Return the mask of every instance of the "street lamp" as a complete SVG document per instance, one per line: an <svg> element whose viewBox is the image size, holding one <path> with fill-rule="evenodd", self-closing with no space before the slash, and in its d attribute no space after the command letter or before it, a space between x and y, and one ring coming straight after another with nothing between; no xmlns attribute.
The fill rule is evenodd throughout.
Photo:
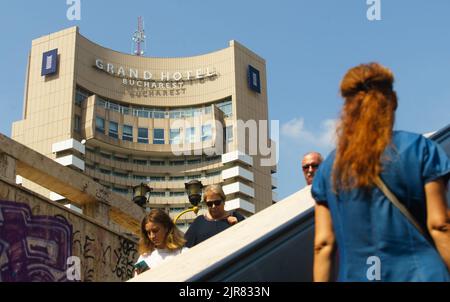
<svg viewBox="0 0 450 302"><path fill-rule="evenodd" d="M133 187L133 201L138 205L144 208L145 206L148 202L150 193L153 190L146 184L142 183L138 185Z"/></svg>
<svg viewBox="0 0 450 302"><path fill-rule="evenodd" d="M185 183L185 187L188 197L189 201L192 205L192 207L182 212L175 217L174 221L175 225L176 223L181 216L189 212L194 212L197 216L199 209L198 204L200 203L202 195L202 190L203 186L201 182L197 180L192 180L187 183Z"/></svg>

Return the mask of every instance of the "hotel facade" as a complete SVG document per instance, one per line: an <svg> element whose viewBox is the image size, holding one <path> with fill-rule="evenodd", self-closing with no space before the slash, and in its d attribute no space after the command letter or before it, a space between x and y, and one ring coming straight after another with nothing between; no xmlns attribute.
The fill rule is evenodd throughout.
<svg viewBox="0 0 450 302"><path fill-rule="evenodd" d="M150 206L164 208L173 216L190 206L183 184L195 178L205 185L222 184L227 197L226 209L239 211L247 217L269 206L275 201L276 178L272 176L276 171L274 144L268 137L268 128L263 126L269 120L265 60L235 41L230 41L227 48L199 56L174 58L158 58L129 55L108 49L90 41L79 33L78 27L73 27L33 40L27 67L22 120L13 123L11 138L66 166L82 171L112 191L125 195L132 203L132 187L143 182L151 186ZM18 183L53 200L64 202L64 198L19 176ZM182 220L184 227L195 217L191 215ZM267 147L272 153L263 152L254 145Z"/></svg>

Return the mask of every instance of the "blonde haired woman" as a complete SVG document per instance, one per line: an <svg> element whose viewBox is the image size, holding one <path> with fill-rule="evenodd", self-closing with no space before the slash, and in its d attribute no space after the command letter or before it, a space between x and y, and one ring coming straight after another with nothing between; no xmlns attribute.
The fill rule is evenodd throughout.
<svg viewBox="0 0 450 302"><path fill-rule="evenodd" d="M243 216L237 212L228 213L225 209L225 193L224 193L221 185L216 184L207 186L204 190L203 201L208 206L208 211L204 214L197 217L189 228L185 235L187 241L186 246L190 248L211 237L219 233L240 221L244 220Z"/></svg>
<svg viewBox="0 0 450 302"><path fill-rule="evenodd" d="M188 249L184 247L186 241L185 240L183 234L176 226L168 214L160 209L152 209L149 214L145 216L141 223L141 238L139 244L139 250L140 256L135 266L138 274L144 271L155 267L165 260L172 258Z"/></svg>

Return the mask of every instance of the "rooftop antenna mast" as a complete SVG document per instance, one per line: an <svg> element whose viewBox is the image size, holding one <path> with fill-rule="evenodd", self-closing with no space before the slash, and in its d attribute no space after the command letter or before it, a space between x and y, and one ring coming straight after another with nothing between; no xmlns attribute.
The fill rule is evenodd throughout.
<svg viewBox="0 0 450 302"><path fill-rule="evenodd" d="M134 49L133 51L134 55L139 56L143 56L145 52L145 44L146 38L145 34L143 18L142 17L138 17L138 27L137 31L134 32L132 40L133 40L134 44Z"/></svg>

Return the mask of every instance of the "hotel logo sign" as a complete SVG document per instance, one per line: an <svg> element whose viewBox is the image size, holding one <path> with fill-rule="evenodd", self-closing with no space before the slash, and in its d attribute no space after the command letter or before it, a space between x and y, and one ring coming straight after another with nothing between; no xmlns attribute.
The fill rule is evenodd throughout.
<svg viewBox="0 0 450 302"><path fill-rule="evenodd" d="M259 70L250 65L248 67L248 84L250 89L256 92L261 93L261 87L260 74Z"/></svg>
<svg viewBox="0 0 450 302"><path fill-rule="evenodd" d="M41 76L43 76L52 75L57 73L58 57L58 49L56 49L43 53L42 65L41 72Z"/></svg>

